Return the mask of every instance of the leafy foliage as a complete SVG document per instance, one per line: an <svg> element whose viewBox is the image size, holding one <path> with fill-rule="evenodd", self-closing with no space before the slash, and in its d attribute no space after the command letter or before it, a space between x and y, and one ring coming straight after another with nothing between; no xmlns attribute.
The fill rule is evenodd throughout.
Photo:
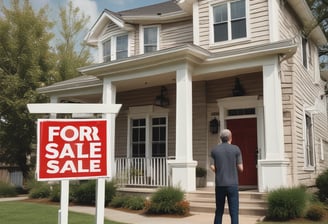
<svg viewBox="0 0 328 224"><path fill-rule="evenodd" d="M79 8L74 8L71 0L67 7L60 7L60 20L61 18L60 34L61 38L59 42L56 46L57 56L58 64L57 62L56 69L59 75L55 78L59 81L66 80L78 76L79 74L76 69L91 63L89 60L90 58L90 52L88 47L85 42L80 43L77 38L81 38L81 35L86 36L86 30L85 28L89 20L89 17L87 17L82 13L81 13Z"/></svg>
<svg viewBox="0 0 328 224"><path fill-rule="evenodd" d="M310 6L311 10L315 17L317 21L317 24L314 24L311 30L308 31L309 34L315 27L315 26L319 24L324 32L327 39L328 37L328 0L307 0L308 5ZM321 49L321 55L325 55L328 56L328 44Z"/></svg>
<svg viewBox="0 0 328 224"><path fill-rule="evenodd" d="M79 186L78 185L74 191L73 196L75 202L79 204L86 205L93 205L95 204L96 196L96 181L92 180L82 182ZM115 183L111 181L112 182L106 182L105 189L105 205L106 205L111 202L116 193L116 188Z"/></svg>
<svg viewBox="0 0 328 224"><path fill-rule="evenodd" d="M28 161L27 158L35 148L32 147L35 140L36 127L35 123L36 117L28 112L26 104L31 103L41 103L47 101L46 97L37 93L36 89L43 86L51 84L56 81L60 81L77 76L76 68L87 65L89 62L90 54L84 42L81 46L77 46L80 42L75 38L79 37L87 23L88 18L83 15L78 8L74 8L71 1L67 9L64 7L60 9L61 28L60 33L63 39L56 44L55 53L50 46L50 42L55 35L49 31L55 24L48 20L48 8L46 7L34 11L29 0L11 0L9 8L1 3L0 14L1 14L0 21L0 163L5 163L9 165L18 166L25 176L27 175L29 170L34 164Z"/></svg>
<svg viewBox="0 0 328 224"><path fill-rule="evenodd" d="M116 195L113 199L110 204L111 207L118 208L125 208L133 210L140 210L144 209L145 205L145 198L144 198L140 196L121 195Z"/></svg>
<svg viewBox="0 0 328 224"><path fill-rule="evenodd" d="M309 198L304 187L298 187L294 188L281 188L273 191L269 193L268 198L268 205L267 218L271 220L284 221L296 218L302 217L306 207Z"/></svg>
<svg viewBox="0 0 328 224"><path fill-rule="evenodd" d="M11 185L0 181L0 198L3 197L13 197L17 195L17 193L15 187L11 186Z"/></svg>
<svg viewBox="0 0 328 224"><path fill-rule="evenodd" d="M36 92L36 88L52 82L51 70L53 66L52 62L53 55L50 51L49 42L53 36L48 30L53 26L48 20L46 7L37 12L34 12L28 0L25 0L23 4L18 0L12 0L10 8L2 7L0 12L3 16L0 17L0 162L14 165L18 165L26 176L29 168L26 156L30 154L32 149L31 144L35 132L35 120L33 116L28 113L26 105L28 103L42 102L46 99Z"/></svg>
<svg viewBox="0 0 328 224"><path fill-rule="evenodd" d="M320 201L324 202L328 202L328 170L326 170L317 177L316 181L316 185L319 191L318 192L318 196L320 200Z"/></svg>
<svg viewBox="0 0 328 224"><path fill-rule="evenodd" d="M152 196L150 200L146 202L146 207L147 213L152 214L172 214L187 215L189 211L189 203L186 201L184 201L184 192L179 189L180 188L172 187L163 187L156 191Z"/></svg>
<svg viewBox="0 0 328 224"><path fill-rule="evenodd" d="M50 196L51 190L49 185L45 182L37 182L31 190L30 189L29 196L31 198L37 199L40 198L48 198Z"/></svg>
<svg viewBox="0 0 328 224"><path fill-rule="evenodd" d="M314 221L318 221L322 219L325 213L325 207L324 209L323 205L318 204L315 204L311 205L308 209L306 213L306 218L307 218Z"/></svg>

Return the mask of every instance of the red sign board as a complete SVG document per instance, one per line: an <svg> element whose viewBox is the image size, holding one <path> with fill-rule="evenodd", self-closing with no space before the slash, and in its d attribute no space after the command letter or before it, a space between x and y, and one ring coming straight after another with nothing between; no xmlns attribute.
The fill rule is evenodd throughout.
<svg viewBox="0 0 328 224"><path fill-rule="evenodd" d="M106 133L107 122L103 119L95 119L91 120L87 119L53 119L40 119L38 122L38 153L37 170L39 180L51 180L74 179L87 179L101 177L107 177L109 173L108 168Z"/></svg>

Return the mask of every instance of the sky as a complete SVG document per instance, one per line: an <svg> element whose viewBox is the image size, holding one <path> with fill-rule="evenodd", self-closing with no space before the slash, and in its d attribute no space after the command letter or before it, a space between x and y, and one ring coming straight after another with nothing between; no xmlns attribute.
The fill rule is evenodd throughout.
<svg viewBox="0 0 328 224"><path fill-rule="evenodd" d="M112 11L116 12L144 6L158 3L168 1L170 0L72 0L74 6L80 8L80 10L90 17L89 25L92 26L95 22L101 13L105 8ZM53 18L57 18L59 13L59 7L63 6L68 5L69 0L30 0L30 2L34 8L38 9L43 6L48 5L50 10L50 14ZM10 0L4 0L4 2L10 2Z"/></svg>
<svg viewBox="0 0 328 224"><path fill-rule="evenodd" d="M79 7L80 9L85 15L90 17L89 22L87 29L88 30L92 27L104 9L107 9L114 12L117 12L131 9L159 3L164 2L170 0L71 0L74 7ZM59 8L61 7L68 6L69 0L29 0L32 6L36 10L42 8L48 4L49 15L48 16L50 21L56 21L60 22L59 17ZM55 33L55 38L51 41L51 45L55 45L58 40L59 36L57 36L59 23L55 25L52 31ZM3 4L8 7L11 0L0 0L0 6L2 2ZM92 51L93 58L96 58L96 52ZM78 37L78 39L83 39L84 37Z"/></svg>

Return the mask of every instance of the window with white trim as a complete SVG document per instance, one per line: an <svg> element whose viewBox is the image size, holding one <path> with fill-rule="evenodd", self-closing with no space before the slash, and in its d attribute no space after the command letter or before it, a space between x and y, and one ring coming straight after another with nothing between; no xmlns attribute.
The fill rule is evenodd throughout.
<svg viewBox="0 0 328 224"><path fill-rule="evenodd" d="M152 157L165 157L166 155L166 128L167 130L166 122L166 118L164 117L155 117L157 118L152 118Z"/></svg>
<svg viewBox="0 0 328 224"><path fill-rule="evenodd" d="M107 62L111 61L111 39L109 39L103 42L103 62Z"/></svg>
<svg viewBox="0 0 328 224"><path fill-rule="evenodd" d="M214 42L218 42L232 40L247 37L247 28L246 9L246 5L245 0L235 0L237 1L224 2L226 3L215 5L213 7L213 30Z"/></svg>
<svg viewBox="0 0 328 224"><path fill-rule="evenodd" d="M304 135L304 146L305 156L304 160L305 164L305 168L313 168L315 165L314 146L313 124L313 123L311 114L306 113L305 115L304 130L305 134Z"/></svg>
<svg viewBox="0 0 328 224"><path fill-rule="evenodd" d="M159 48L159 26L145 26L147 27L143 27L142 34L143 32L142 41L142 47L143 53L153 52L158 50Z"/></svg>
<svg viewBox="0 0 328 224"><path fill-rule="evenodd" d="M103 62L107 62L120 59L127 58L128 56L128 49L129 43L128 38L128 34L121 34L123 35L119 35L113 36L103 41Z"/></svg>
<svg viewBox="0 0 328 224"><path fill-rule="evenodd" d="M138 157L165 157L167 153L166 154L167 142L167 116L149 116L145 115L144 117L140 118L131 118L130 122L131 126L130 125L131 131L131 155L133 158Z"/></svg>
<svg viewBox="0 0 328 224"><path fill-rule="evenodd" d="M128 56L128 35L121 35L123 36L118 36L116 39L116 57L117 61L119 59L127 58Z"/></svg>
<svg viewBox="0 0 328 224"><path fill-rule="evenodd" d="M140 119L132 119L131 121L132 125L131 129L132 137L131 143L132 141L132 157L145 157L146 147L146 119L144 118Z"/></svg>

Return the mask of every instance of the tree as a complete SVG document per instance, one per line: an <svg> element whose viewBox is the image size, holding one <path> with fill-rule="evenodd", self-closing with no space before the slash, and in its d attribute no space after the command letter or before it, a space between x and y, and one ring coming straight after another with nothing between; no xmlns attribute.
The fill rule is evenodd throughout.
<svg viewBox="0 0 328 224"><path fill-rule="evenodd" d="M309 6L317 21L317 23L312 25L314 26L312 28L308 33L309 33L319 24L324 32L327 39L328 37L328 0L307 0L307 2ZM328 57L328 46L326 45L327 46L323 46L320 52L320 55Z"/></svg>
<svg viewBox="0 0 328 224"><path fill-rule="evenodd" d="M28 111L26 105L28 103L43 102L44 98L36 92L36 88L46 85L52 82L54 78L54 73L52 72L54 57L50 50L49 43L53 36L48 30L54 25L47 20L47 9L43 8L36 12L34 12L28 0L12 0L10 7L1 6L0 13L2 16L0 18L0 163L19 166L23 173L27 174L29 167L26 156L30 154L32 149L31 144L36 132L35 127L35 118Z"/></svg>
<svg viewBox="0 0 328 224"><path fill-rule="evenodd" d="M67 7L60 7L60 16L61 22L60 31L61 39L59 44L57 44L56 48L58 60L57 63L57 71L59 75L57 78L57 81L67 80L68 79L73 78L79 75L76 69L83 66L90 64L90 53L89 48L83 40L82 43L78 39L86 35L87 30L85 28L90 18L81 13L78 7L74 8L71 0Z"/></svg>

